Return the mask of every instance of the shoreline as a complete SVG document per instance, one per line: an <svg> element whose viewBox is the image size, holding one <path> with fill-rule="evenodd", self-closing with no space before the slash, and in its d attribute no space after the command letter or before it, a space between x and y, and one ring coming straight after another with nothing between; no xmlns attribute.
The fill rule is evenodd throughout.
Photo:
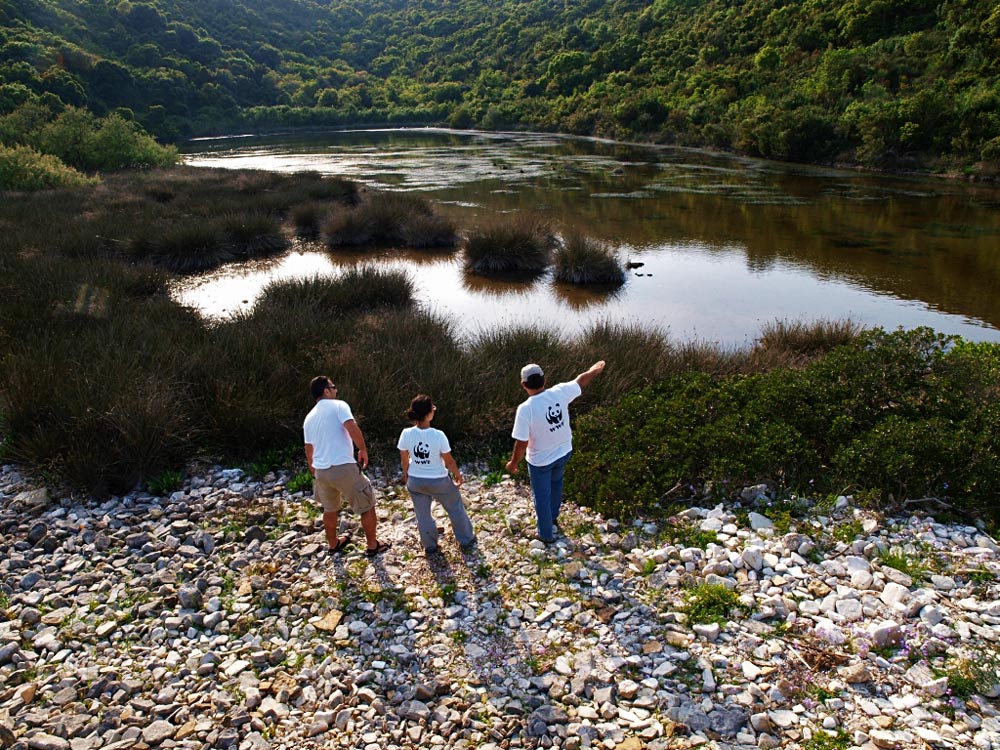
<svg viewBox="0 0 1000 750"><path fill-rule="evenodd" d="M568 503L560 519L564 534L549 548L534 539L530 489L509 479L487 487L478 467L469 467L463 494L480 542L470 554L461 553L446 522L440 561L422 556L407 494L380 471L371 471L379 500L380 533L395 544L389 553L370 561L356 544L341 556L327 557L318 512L311 499L287 492L288 471L256 481L218 465L193 474L168 498L136 492L102 501L45 491L11 465L0 468L0 733L11 750L91 750L126 747L280 749L332 747L633 748L913 748L933 746L1000 748L1000 684L960 699L954 692L955 659L983 663L996 656L1000 633L1000 545L971 526L935 523L929 517L885 518L851 508L848 501L779 535L765 518L731 507L691 508L671 522L642 520L627 526ZM689 596L705 583L735 591L740 603L721 623L688 621ZM910 548L922 554L923 579L887 565L891 552ZM841 744L817 745L823 734Z"/></svg>

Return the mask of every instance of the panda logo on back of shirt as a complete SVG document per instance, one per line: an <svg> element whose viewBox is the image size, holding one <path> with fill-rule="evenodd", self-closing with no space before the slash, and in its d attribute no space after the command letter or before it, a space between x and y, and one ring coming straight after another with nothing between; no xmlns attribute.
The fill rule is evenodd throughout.
<svg viewBox="0 0 1000 750"><path fill-rule="evenodd" d="M550 426L550 432L560 428L563 422L563 413L560 404L556 403L548 407L545 416L546 421Z"/></svg>
<svg viewBox="0 0 1000 750"><path fill-rule="evenodd" d="M419 441L414 447L412 453L417 463L429 463L430 450L428 444Z"/></svg>

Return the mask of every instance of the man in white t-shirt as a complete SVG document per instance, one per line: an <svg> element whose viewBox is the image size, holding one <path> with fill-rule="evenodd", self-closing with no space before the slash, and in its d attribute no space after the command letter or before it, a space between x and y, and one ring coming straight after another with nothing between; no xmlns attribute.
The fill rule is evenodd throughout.
<svg viewBox="0 0 1000 750"><path fill-rule="evenodd" d="M370 482L358 467L367 468L368 458L365 440L347 403L337 398L337 387L327 376L317 376L310 383L311 393L316 403L305 419L303 424L306 459L314 479L314 496L323 508L323 524L330 552L337 553L350 543L350 533L338 537L339 514L345 497L353 510L358 515L367 540L366 554L372 558L390 548L390 543L379 541L376 534L377 521L374 492ZM354 452L357 446L357 460Z"/></svg>
<svg viewBox="0 0 1000 750"><path fill-rule="evenodd" d="M564 470L572 452L572 437L568 406L596 376L604 370L606 364L602 359L572 380L546 389L543 369L537 364L526 365L521 371L521 385L530 397L518 406L512 433L515 442L511 458L505 466L511 474L516 473L521 459L526 456L536 512L539 539L546 544L554 541L554 525L558 518L561 502Z"/></svg>

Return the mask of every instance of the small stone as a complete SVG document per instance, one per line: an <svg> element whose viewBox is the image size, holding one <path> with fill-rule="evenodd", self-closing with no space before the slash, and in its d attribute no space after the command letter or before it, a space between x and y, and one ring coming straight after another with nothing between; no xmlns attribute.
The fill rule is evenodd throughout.
<svg viewBox="0 0 1000 750"><path fill-rule="evenodd" d="M712 642L717 640L721 631L721 626L717 623L697 623L692 626L693 632L698 636Z"/></svg>
<svg viewBox="0 0 1000 750"><path fill-rule="evenodd" d="M165 740L173 738L177 729L169 722L164 720L156 720L145 727L142 731L142 735L143 741L150 745L155 745L159 744Z"/></svg>
<svg viewBox="0 0 1000 750"><path fill-rule="evenodd" d="M787 728L799 723L799 718L793 711L785 709L780 709L768 712L768 716L773 724L782 728Z"/></svg>
<svg viewBox="0 0 1000 750"><path fill-rule="evenodd" d="M69 750L69 743L66 739L46 733L40 733L27 738L27 745L34 750Z"/></svg>
<svg viewBox="0 0 1000 750"><path fill-rule="evenodd" d="M841 599L836 602L835 608L837 613L849 621L857 621L862 619L863 615L863 610L861 602L856 599Z"/></svg>
<svg viewBox="0 0 1000 750"><path fill-rule="evenodd" d="M862 662L858 662L841 668L839 672L840 677L848 684L859 684L872 682L874 678L866 663Z"/></svg>
<svg viewBox="0 0 1000 750"><path fill-rule="evenodd" d="M885 750L895 750L902 746L901 740L897 736L895 732L878 729L869 733L869 737L872 743Z"/></svg>

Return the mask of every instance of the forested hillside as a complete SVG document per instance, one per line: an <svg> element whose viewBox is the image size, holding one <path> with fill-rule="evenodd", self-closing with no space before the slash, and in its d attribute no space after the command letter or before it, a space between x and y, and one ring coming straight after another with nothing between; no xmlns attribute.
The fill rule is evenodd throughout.
<svg viewBox="0 0 1000 750"><path fill-rule="evenodd" d="M803 161L854 162L876 166L962 166L995 172L1000 155L1000 7L992 0L837 0L653 0L490 0L147 0L0 0L0 117L33 103L52 113L67 105L86 107L99 116L116 110L164 139L236 129L388 122L491 128L520 127L728 148L754 155Z"/></svg>

